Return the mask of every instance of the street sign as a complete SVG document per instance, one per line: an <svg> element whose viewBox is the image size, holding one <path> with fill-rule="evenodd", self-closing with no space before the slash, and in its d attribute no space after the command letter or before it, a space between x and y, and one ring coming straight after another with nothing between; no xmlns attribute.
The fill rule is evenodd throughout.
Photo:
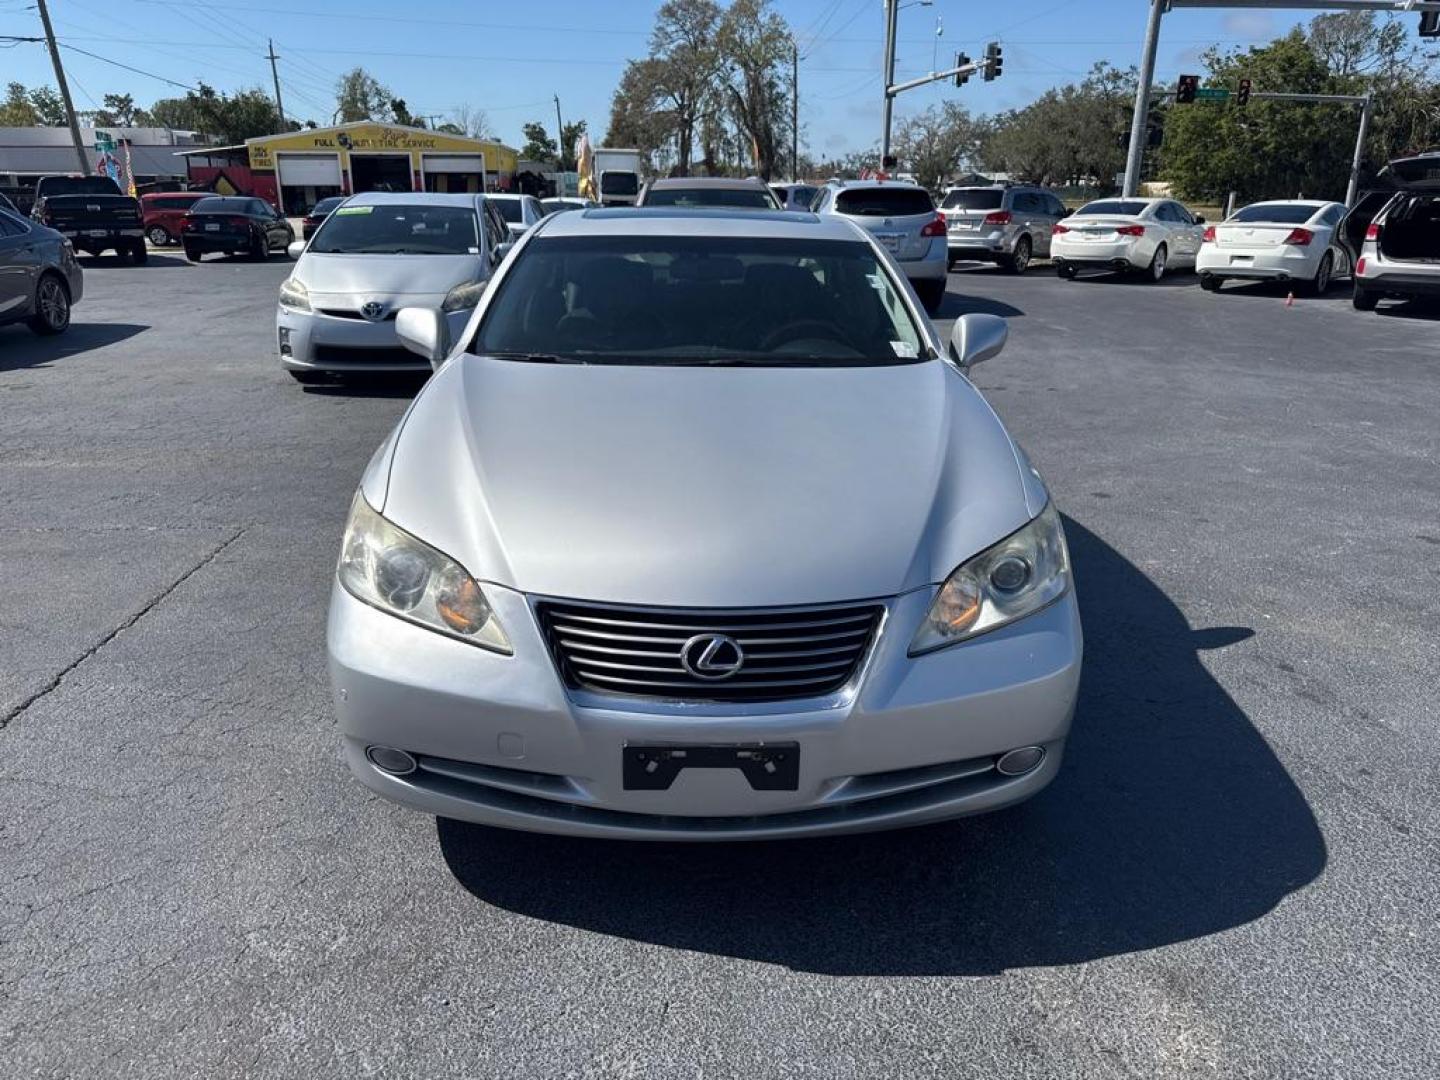
<svg viewBox="0 0 1440 1080"><path fill-rule="evenodd" d="M1230 91L1224 88L1202 87L1196 89L1194 93L1194 99L1200 101L1222 101L1227 100L1230 96Z"/></svg>
<svg viewBox="0 0 1440 1080"><path fill-rule="evenodd" d="M114 151L116 147L113 138L109 133L102 131L95 131L95 151L109 153Z"/></svg>

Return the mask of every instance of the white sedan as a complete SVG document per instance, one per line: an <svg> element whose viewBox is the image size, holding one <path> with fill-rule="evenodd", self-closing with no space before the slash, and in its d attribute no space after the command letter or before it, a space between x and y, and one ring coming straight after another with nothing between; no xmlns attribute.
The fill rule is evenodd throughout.
<svg viewBox="0 0 1440 1080"><path fill-rule="evenodd" d="M1292 200L1260 202L1244 207L1219 224L1207 228L1197 262L1202 288L1216 291L1227 277L1302 282L1310 292L1323 293L1334 278L1349 273L1349 258L1339 242L1337 227L1347 212L1345 206L1338 202Z"/></svg>
<svg viewBox="0 0 1440 1080"><path fill-rule="evenodd" d="M1182 204L1170 199L1114 199L1097 200L1085 205L1052 228L1051 256L1060 277L1072 280L1078 271L1085 268L1145 272L1150 279L1158 281L1169 268L1194 267L1203 234L1203 218L1191 214Z"/></svg>

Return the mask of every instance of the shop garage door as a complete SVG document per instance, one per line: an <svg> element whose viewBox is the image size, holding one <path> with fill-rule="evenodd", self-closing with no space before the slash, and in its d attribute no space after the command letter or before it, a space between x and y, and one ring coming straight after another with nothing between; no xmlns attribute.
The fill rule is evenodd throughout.
<svg viewBox="0 0 1440 1080"><path fill-rule="evenodd" d="M340 187L342 183L340 164L337 156L332 154L312 155L279 153L276 158L279 185L287 187Z"/></svg>
<svg viewBox="0 0 1440 1080"><path fill-rule="evenodd" d="M423 159L424 168L427 173L470 174L484 174L484 159L482 154L456 154L452 155L432 154L424 154Z"/></svg>

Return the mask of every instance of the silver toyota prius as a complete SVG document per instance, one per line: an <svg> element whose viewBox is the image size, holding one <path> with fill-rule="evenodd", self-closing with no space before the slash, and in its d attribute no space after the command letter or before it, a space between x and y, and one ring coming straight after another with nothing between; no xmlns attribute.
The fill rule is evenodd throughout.
<svg viewBox="0 0 1440 1080"><path fill-rule="evenodd" d="M786 212L593 209L550 216L526 234L453 344L440 311L406 308L396 319L399 338L438 369L370 462L350 507L329 614L327 652L346 756L359 780L385 797L439 816L525 830L632 839L755 839L855 832L927 823L1002 807L1036 794L1058 771L1076 697L1083 642L1061 519L1040 477L966 374L1003 347L1006 325L993 315L962 315L949 342L941 341L892 257L851 221Z"/></svg>

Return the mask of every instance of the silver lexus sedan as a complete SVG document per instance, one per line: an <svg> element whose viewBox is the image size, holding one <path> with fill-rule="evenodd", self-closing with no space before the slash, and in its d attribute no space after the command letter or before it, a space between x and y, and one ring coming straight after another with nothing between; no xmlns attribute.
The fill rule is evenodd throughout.
<svg viewBox="0 0 1440 1080"><path fill-rule="evenodd" d="M400 339L439 368L365 469L346 527L329 614L327 652L347 760L360 781L386 797L436 815L519 829L630 839L760 839L887 829L991 810L1035 795L1058 771L1075 701L1083 643L1061 520L1040 477L966 374L1003 347L1006 324L991 315L963 315L947 344L938 337L893 258L866 232L844 218L786 212L601 209L551 215L528 232L453 345L435 309L403 309L396 322Z"/></svg>

